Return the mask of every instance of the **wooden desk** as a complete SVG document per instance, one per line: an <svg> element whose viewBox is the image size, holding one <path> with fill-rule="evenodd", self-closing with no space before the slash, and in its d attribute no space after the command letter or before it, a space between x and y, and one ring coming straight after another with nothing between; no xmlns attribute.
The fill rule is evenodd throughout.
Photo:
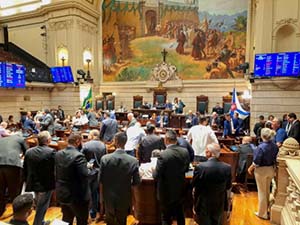
<svg viewBox="0 0 300 225"><path fill-rule="evenodd" d="M186 117L185 115L177 114L172 114L169 119L169 126L173 128L186 128Z"/></svg>
<svg viewBox="0 0 300 225"><path fill-rule="evenodd" d="M162 112L167 112L169 117L170 117L170 116L173 111L174 110L170 110L154 109L141 109L137 108L139 109L133 108L135 109L131 109L133 113L136 113L142 115L148 115L150 119L153 113L157 114L155 115L160 115L161 112L164 111Z"/></svg>

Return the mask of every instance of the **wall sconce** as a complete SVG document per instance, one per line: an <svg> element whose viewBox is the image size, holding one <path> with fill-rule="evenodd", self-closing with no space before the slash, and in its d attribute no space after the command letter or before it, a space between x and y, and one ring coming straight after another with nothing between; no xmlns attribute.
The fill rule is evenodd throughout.
<svg viewBox="0 0 300 225"><path fill-rule="evenodd" d="M90 67L92 60L92 54L90 50L86 50L83 52L83 56L84 64L88 65L87 66L87 77L85 78L90 79L91 79L90 72Z"/></svg>
<svg viewBox="0 0 300 225"><path fill-rule="evenodd" d="M67 64L68 58L68 50L64 47L60 47L62 48L59 48L58 54L58 58L60 63L58 63L62 66L65 66Z"/></svg>

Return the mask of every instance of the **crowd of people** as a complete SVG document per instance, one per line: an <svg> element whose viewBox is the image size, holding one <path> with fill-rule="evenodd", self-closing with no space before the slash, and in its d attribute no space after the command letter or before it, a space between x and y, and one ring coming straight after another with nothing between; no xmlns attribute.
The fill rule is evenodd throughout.
<svg viewBox="0 0 300 225"><path fill-rule="evenodd" d="M85 113L81 110L76 111L74 118L68 121L61 106L56 111L44 110L41 114L37 113L33 120L29 111L26 117L22 117L23 125L34 123L33 131L37 133L38 146L28 149L24 137L8 132L6 123L15 124L11 116L7 122L0 122L0 216L5 212L7 196L13 201L14 216L10 222L14 224L25 224L30 213L33 200L32 195L26 194L19 196L23 183L26 192L33 192L36 212L34 220L34 225L49 224L44 218L50 203L51 196L54 190L63 215L62 220L71 224L76 216L77 225L87 224L89 218L93 220L99 215L98 219L103 219L104 213L107 224L126 224L126 218L131 209L131 187L139 185L142 179L154 178L157 183L157 196L160 206L162 224L172 224L172 219L176 219L178 224L185 224L183 209L183 204L185 196L185 173L190 169L190 162L195 165L191 184L194 190L194 205L196 222L203 224L222 224L222 218L231 184L232 177L230 165L218 161L221 148L213 127L223 127L223 137L239 137L242 122L237 113L232 117L226 113L223 125L220 118L224 112L218 103L213 109L211 117L201 116L194 117L192 112L186 118L191 122L186 138L179 136L174 129L167 129L163 138L155 133L156 125L148 122L144 129L132 113L127 113L128 125L120 132L116 118L108 112L101 113L101 123L99 123L99 115L92 109ZM266 122L263 116L259 116L259 122L255 124L253 131L256 135L257 143L251 137L243 135L241 144L237 146L237 150L240 154L238 165L237 176L241 179L247 173L254 173L257 184L259 203L257 217L264 219L268 219L269 198L271 181L274 177L277 154L285 139L289 137L295 139L300 143L300 124L295 113L290 113L284 117L284 122L271 115ZM67 140L68 144L66 148L57 152L49 147L54 133L56 119L63 129L67 123L72 125L73 131ZM81 134L77 132L76 127L88 124L90 125L88 140L83 140ZM247 154L253 154L253 163L248 169L246 166ZM107 154L107 143L113 143L115 149L114 153Z"/></svg>

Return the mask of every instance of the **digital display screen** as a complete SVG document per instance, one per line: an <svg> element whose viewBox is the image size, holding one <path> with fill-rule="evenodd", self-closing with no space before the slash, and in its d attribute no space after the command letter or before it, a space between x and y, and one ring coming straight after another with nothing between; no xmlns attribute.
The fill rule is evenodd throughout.
<svg viewBox="0 0 300 225"><path fill-rule="evenodd" d="M254 72L255 76L259 77L286 76L300 76L300 52L286 52L284 53L278 53L256 54L255 57L255 65Z"/></svg>
<svg viewBox="0 0 300 225"><path fill-rule="evenodd" d="M25 66L17 64L7 63L4 62L0 62L0 87L22 88L25 88L25 84L26 70Z"/></svg>
<svg viewBox="0 0 300 225"><path fill-rule="evenodd" d="M71 68L70 66L66 66L64 67L53 67L51 68L51 72L54 84L55 83L70 83L74 82L74 80Z"/></svg>

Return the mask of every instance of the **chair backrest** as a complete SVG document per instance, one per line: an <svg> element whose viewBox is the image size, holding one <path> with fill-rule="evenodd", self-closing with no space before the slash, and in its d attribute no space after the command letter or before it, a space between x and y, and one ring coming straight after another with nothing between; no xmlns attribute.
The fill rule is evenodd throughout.
<svg viewBox="0 0 300 225"><path fill-rule="evenodd" d="M162 105L166 103L167 97L167 92L165 88L158 88L154 90L153 95L153 106L154 104L155 106L157 101L159 105Z"/></svg>
<svg viewBox="0 0 300 225"><path fill-rule="evenodd" d="M104 99L102 96L101 98L97 98L96 101L96 110L100 110L98 109L104 110L104 106L105 108L104 104L105 106L104 102L105 104Z"/></svg>
<svg viewBox="0 0 300 225"><path fill-rule="evenodd" d="M115 101L114 103L115 99L114 96L110 95L108 97L107 95L106 104L106 109L110 111L114 110L115 106Z"/></svg>
<svg viewBox="0 0 300 225"><path fill-rule="evenodd" d="M137 95L138 96L133 96L133 108L140 108L142 106L143 102L143 96Z"/></svg>
<svg viewBox="0 0 300 225"><path fill-rule="evenodd" d="M231 103L232 97L230 96L223 96L223 106L224 114L229 112L231 107Z"/></svg>
<svg viewBox="0 0 300 225"><path fill-rule="evenodd" d="M199 95L201 96L197 96L196 99L196 111L200 113L200 114L204 114L208 112L208 97L203 95Z"/></svg>

